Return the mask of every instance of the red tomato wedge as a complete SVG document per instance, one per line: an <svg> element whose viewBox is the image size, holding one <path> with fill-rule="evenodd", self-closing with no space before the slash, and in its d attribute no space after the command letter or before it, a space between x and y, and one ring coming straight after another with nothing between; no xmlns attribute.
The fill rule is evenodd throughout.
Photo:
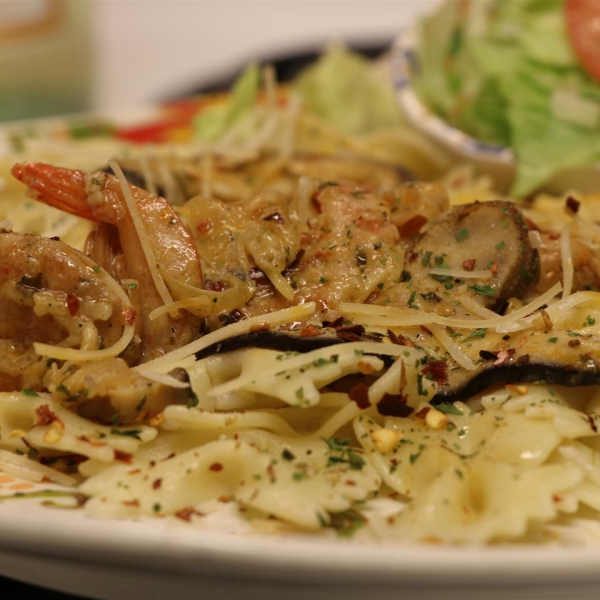
<svg viewBox="0 0 600 600"><path fill-rule="evenodd" d="M583 68L596 80L600 81L600 0L565 0L565 14L568 34L571 45Z"/></svg>

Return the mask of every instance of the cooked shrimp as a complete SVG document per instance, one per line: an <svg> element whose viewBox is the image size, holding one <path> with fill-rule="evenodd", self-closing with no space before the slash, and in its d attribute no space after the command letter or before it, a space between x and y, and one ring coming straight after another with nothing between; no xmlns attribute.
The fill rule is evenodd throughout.
<svg viewBox="0 0 600 600"><path fill-rule="evenodd" d="M38 355L33 346L35 342L87 350L113 346L121 337L125 326L134 318L130 306L124 306L122 299L106 283L104 275L94 268L94 264L78 251L57 240L34 235L2 232L0 236L0 254L3 258L0 270L0 390L7 391L24 388L41 389L43 377L48 368L46 360Z"/></svg>
<svg viewBox="0 0 600 600"><path fill-rule="evenodd" d="M141 361L150 360L190 341L198 335L199 319L185 311L151 318L152 311L182 297L184 288L201 289L203 285L202 271L194 242L183 222L166 200L134 186L126 186L117 178L102 172L86 173L39 163L24 163L13 166L12 174L28 186L33 197L45 203L75 215L99 222L98 226L88 239L85 251L118 280L131 279L132 301L138 312L136 333L141 342Z"/></svg>

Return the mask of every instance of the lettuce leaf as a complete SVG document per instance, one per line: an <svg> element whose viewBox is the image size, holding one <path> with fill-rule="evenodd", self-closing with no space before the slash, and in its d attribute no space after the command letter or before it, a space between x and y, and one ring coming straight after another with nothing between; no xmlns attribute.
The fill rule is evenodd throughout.
<svg viewBox="0 0 600 600"><path fill-rule="evenodd" d="M258 65L251 63L238 78L234 84L226 103L210 107L199 114L194 121L195 136L198 141L211 142L220 138L230 127L247 113L255 105L260 86L260 69Z"/></svg>
<svg viewBox="0 0 600 600"><path fill-rule="evenodd" d="M563 15L563 0L487 0L472 4L469 12L459 11L459 0L448 0L440 12L426 20L422 28L420 52L424 58L422 80L417 85L417 91L424 101L452 124L483 141L512 147L517 159L517 174L511 192L518 197L527 196L564 169L594 163L600 160L600 123L582 125L583 120L552 107L557 92L565 92L600 104L600 87L579 66L568 42ZM440 90L447 90L442 103L439 98ZM444 44L432 52L438 39ZM576 103L571 103L571 112L577 110Z"/></svg>
<svg viewBox="0 0 600 600"><path fill-rule="evenodd" d="M335 45L330 48L316 63L305 70L296 81L293 87L299 94L308 110L314 113L347 134L359 134L403 123L403 119L390 82L377 74L368 60L340 45Z"/></svg>

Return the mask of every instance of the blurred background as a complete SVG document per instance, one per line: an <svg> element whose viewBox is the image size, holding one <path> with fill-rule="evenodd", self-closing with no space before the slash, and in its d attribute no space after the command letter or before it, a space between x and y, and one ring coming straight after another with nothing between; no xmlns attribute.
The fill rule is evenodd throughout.
<svg viewBox="0 0 600 600"><path fill-rule="evenodd" d="M286 77L315 56L331 42L342 41L368 55L375 55L388 47L399 30L437 4L437 0L38 0L0 0L0 121L136 105L177 98L195 92L227 87L234 76L251 60L277 63L281 77Z"/></svg>

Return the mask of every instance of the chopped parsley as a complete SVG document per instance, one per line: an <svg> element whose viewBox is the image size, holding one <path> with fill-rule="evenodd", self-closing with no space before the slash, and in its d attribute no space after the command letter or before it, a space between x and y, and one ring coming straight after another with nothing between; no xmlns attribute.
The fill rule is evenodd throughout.
<svg viewBox="0 0 600 600"><path fill-rule="evenodd" d="M475 284L467 288L473 290L477 294L490 297L494 297L496 293L494 289L490 285L486 285Z"/></svg>
<svg viewBox="0 0 600 600"><path fill-rule="evenodd" d="M471 339L478 338L484 338L487 332L487 328L478 328L471 332L468 336L465 337L460 341L465 342Z"/></svg>
<svg viewBox="0 0 600 600"><path fill-rule="evenodd" d="M455 233L455 238L457 242L459 242L464 240L469 236L469 232L468 229L464 228Z"/></svg>
<svg viewBox="0 0 600 600"><path fill-rule="evenodd" d="M450 402L444 401L434 406L439 411L448 414L458 415L462 415L462 412L458 409Z"/></svg>

